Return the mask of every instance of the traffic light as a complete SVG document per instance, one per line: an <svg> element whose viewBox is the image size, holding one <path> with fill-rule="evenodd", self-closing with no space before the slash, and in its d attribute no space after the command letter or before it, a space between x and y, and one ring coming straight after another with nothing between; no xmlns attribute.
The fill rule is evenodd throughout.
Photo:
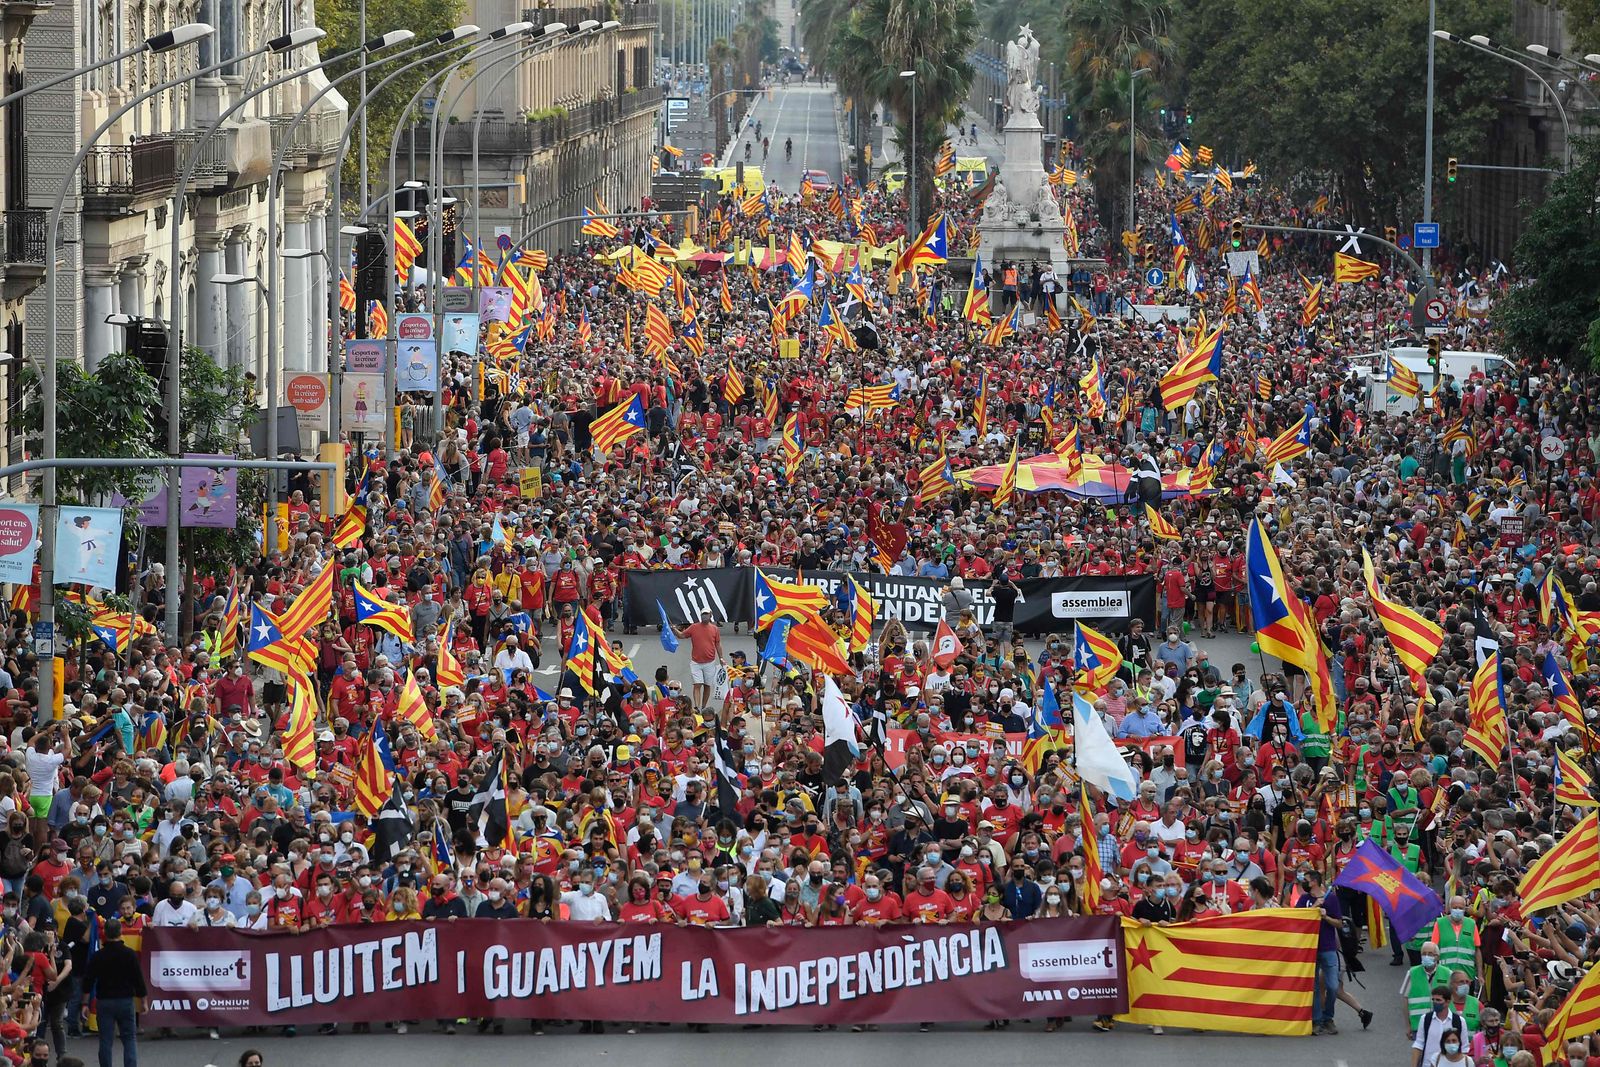
<svg viewBox="0 0 1600 1067"><path fill-rule="evenodd" d="M1186 125L1193 125L1193 117L1192 113L1186 113Z"/></svg>
<svg viewBox="0 0 1600 1067"><path fill-rule="evenodd" d="M1449 157L1446 166L1446 178L1447 182L1452 184L1457 181L1458 173L1458 161L1456 157Z"/></svg>
<svg viewBox="0 0 1600 1067"><path fill-rule="evenodd" d="M1389 226L1384 229L1385 239L1391 244L1397 243L1398 233L1397 228L1393 226Z"/></svg>
<svg viewBox="0 0 1600 1067"><path fill-rule="evenodd" d="M1146 243L1142 244L1142 261L1145 268L1149 269L1155 267L1156 255L1156 249L1153 243Z"/></svg>
<svg viewBox="0 0 1600 1067"><path fill-rule="evenodd" d="M1427 364L1436 374L1439 368L1442 348L1442 337L1429 337L1427 341Z"/></svg>
<svg viewBox="0 0 1600 1067"><path fill-rule="evenodd" d="M1244 239L1244 223L1242 219L1236 218L1230 224L1230 241L1232 248L1237 249L1242 247Z"/></svg>

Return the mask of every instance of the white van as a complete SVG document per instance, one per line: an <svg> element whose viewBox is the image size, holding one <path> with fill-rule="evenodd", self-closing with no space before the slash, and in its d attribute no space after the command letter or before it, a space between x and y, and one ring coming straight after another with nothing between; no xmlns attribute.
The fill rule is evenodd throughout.
<svg viewBox="0 0 1600 1067"><path fill-rule="evenodd" d="M1352 370L1366 382L1368 410L1372 412L1384 411L1391 415L1402 415L1415 411L1420 403L1426 404L1426 395L1435 385L1435 372L1428 362L1428 353L1426 347L1398 346L1393 348L1351 357ZM1474 373L1481 372L1492 375L1509 367L1508 358L1495 353L1446 349L1440 355L1440 371L1460 386ZM1389 360L1392 356L1394 361L1410 369L1419 380L1422 395L1415 399L1389 389L1387 382Z"/></svg>

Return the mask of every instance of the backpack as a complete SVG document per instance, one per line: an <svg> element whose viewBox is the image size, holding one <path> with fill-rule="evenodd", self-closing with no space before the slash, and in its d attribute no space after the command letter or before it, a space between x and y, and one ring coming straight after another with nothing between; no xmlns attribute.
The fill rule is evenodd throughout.
<svg viewBox="0 0 1600 1067"><path fill-rule="evenodd" d="M7 839L4 845L0 847L0 875L9 880L20 878L28 872L29 864L23 838L12 837Z"/></svg>

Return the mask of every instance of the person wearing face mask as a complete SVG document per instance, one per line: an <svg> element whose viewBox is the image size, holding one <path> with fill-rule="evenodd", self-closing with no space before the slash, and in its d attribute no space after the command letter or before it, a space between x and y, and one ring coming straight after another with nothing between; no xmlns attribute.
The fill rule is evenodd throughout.
<svg viewBox="0 0 1600 1067"><path fill-rule="evenodd" d="M1465 1062L1461 1052L1469 1043L1472 1036L1464 1018L1449 1007L1450 990L1441 984L1432 990L1429 1010L1420 1020L1412 1042L1411 1067L1439 1067L1441 1054L1452 1057L1441 1061L1454 1067ZM1450 1054L1445 1052L1447 1043L1451 1050Z"/></svg>
<svg viewBox="0 0 1600 1067"><path fill-rule="evenodd" d="M1413 1037L1419 1025L1431 1009L1431 998L1434 987L1445 980L1445 972L1439 972L1439 957L1437 947L1429 943L1423 947L1420 963L1408 969L1400 988L1406 1004L1408 1038Z"/></svg>
<svg viewBox="0 0 1600 1067"><path fill-rule="evenodd" d="M1437 947L1440 966L1446 970L1463 972L1468 981L1475 980L1482 972L1481 936L1476 920L1467 913L1465 896L1450 897L1448 910L1436 920L1427 935L1427 941ZM1469 1025L1476 1021L1469 1019Z"/></svg>
<svg viewBox="0 0 1600 1067"><path fill-rule="evenodd" d="M1410 826L1402 822L1394 826L1394 842L1387 851L1413 875L1418 875L1422 861L1420 846L1411 842ZM1413 966L1420 961L1421 944L1427 939L1428 928L1421 930L1411 942L1402 942L1397 936L1392 921L1388 925L1392 953L1391 966L1403 966L1408 960Z"/></svg>
<svg viewBox="0 0 1600 1067"><path fill-rule="evenodd" d="M199 910L196 904L188 898L188 884L181 880L174 880L169 887L168 897L155 905L150 924L157 927L174 927L189 926L198 914Z"/></svg>

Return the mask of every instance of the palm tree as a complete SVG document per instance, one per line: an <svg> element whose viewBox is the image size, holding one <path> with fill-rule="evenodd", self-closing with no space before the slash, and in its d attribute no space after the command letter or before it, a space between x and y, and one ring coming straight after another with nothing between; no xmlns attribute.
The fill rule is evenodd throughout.
<svg viewBox="0 0 1600 1067"><path fill-rule="evenodd" d="M1073 72L1070 88L1081 122L1083 150L1092 167L1098 215L1113 236L1124 229L1128 186L1137 176L1128 174L1130 137L1137 171L1154 161L1162 140L1159 128L1150 120L1152 99L1175 74L1177 46L1170 34L1171 0L1074 0L1068 11L1067 68ZM1134 100L1141 100L1130 127L1129 103L1134 71L1141 68L1150 71Z"/></svg>
<svg viewBox="0 0 1600 1067"><path fill-rule="evenodd" d="M883 100L896 117L896 138L917 160L916 173L907 175L919 190L933 190L933 168L938 148L946 136L948 125L958 117L974 72L967 59L975 40L976 16L970 0L859 0L847 23L836 36L829 60L834 69L860 72L860 89L871 99ZM919 216L912 224L921 228L932 213L932 196L919 197ZM914 92L909 78L899 76L903 70L916 71Z"/></svg>

